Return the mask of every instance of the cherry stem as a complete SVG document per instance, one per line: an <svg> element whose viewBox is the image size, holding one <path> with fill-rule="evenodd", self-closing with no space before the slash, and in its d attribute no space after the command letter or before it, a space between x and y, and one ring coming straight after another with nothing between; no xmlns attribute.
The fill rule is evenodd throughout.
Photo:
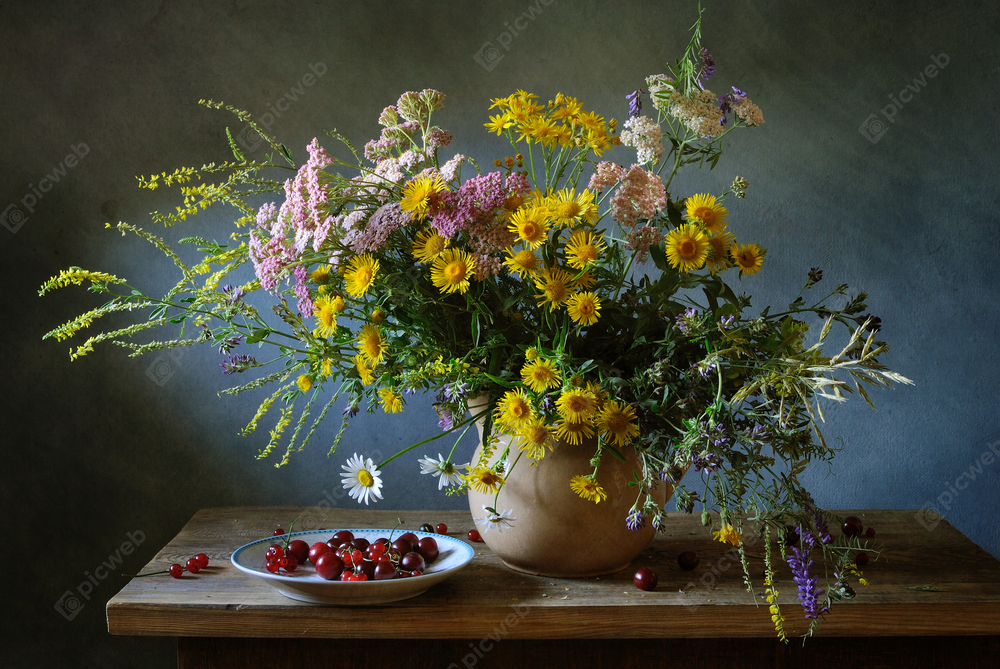
<svg viewBox="0 0 1000 669"><path fill-rule="evenodd" d="M389 542L391 547L393 533L394 533L397 528L401 525L403 521L399 518L397 518L397 523L394 527L390 532Z"/></svg>
<svg viewBox="0 0 1000 669"><path fill-rule="evenodd" d="M121 575L127 577L135 578L139 577L143 577L153 575L170 573L169 569L165 570L147 573L143 574L139 574L135 575L122 573Z"/></svg>
<svg viewBox="0 0 1000 669"><path fill-rule="evenodd" d="M293 520L289 527L289 529L285 537L283 548L286 552L289 544L292 531L296 522L302 518L299 516Z"/></svg>

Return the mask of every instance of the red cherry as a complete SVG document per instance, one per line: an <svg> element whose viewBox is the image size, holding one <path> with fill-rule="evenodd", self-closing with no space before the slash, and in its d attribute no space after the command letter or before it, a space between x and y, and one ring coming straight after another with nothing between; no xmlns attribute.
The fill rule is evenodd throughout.
<svg viewBox="0 0 1000 669"><path fill-rule="evenodd" d="M415 533L411 532L406 532L398 537L398 539L405 539L409 540L412 544L416 545L419 539Z"/></svg>
<svg viewBox="0 0 1000 669"><path fill-rule="evenodd" d="M186 569L189 573L195 574L199 572L201 568L200 564L196 558L192 558L187 561L186 565Z"/></svg>
<svg viewBox="0 0 1000 669"><path fill-rule="evenodd" d="M279 528L274 529L273 536L279 536L285 534L285 530L279 527Z"/></svg>
<svg viewBox="0 0 1000 669"><path fill-rule="evenodd" d="M371 560L376 561L386 552L386 545L376 543L370 545L365 551L365 556Z"/></svg>
<svg viewBox="0 0 1000 669"><path fill-rule="evenodd" d="M290 555L285 555L279 562L281 568L287 572L292 572L296 570L298 566L298 562L296 558Z"/></svg>
<svg viewBox="0 0 1000 669"><path fill-rule="evenodd" d="M374 543L379 544L381 544L388 547L390 544L389 539L385 537L380 537L376 539Z"/></svg>
<svg viewBox="0 0 1000 669"><path fill-rule="evenodd" d="M316 565L318 558L325 553L333 553L332 549L324 542L316 542L309 548L308 557L309 561L314 565Z"/></svg>
<svg viewBox="0 0 1000 669"><path fill-rule="evenodd" d="M849 516L844 519L842 527L843 534L850 536L859 536L863 531L863 525L861 520L855 516Z"/></svg>
<svg viewBox="0 0 1000 669"><path fill-rule="evenodd" d="M646 591L652 591L656 586L658 582L658 577L652 570L646 567L643 567L635 572L633 580L635 586L640 589Z"/></svg>
<svg viewBox="0 0 1000 669"><path fill-rule="evenodd" d="M431 537L424 537L418 542L417 551L425 560L429 564L435 561L439 554L439 549L436 540Z"/></svg>
<svg viewBox="0 0 1000 669"><path fill-rule="evenodd" d="M344 564L333 552L327 552L320 555L315 562L316 572L320 577L326 580L336 580L344 571Z"/></svg>
<svg viewBox="0 0 1000 669"><path fill-rule="evenodd" d="M684 551L677 556L677 561L682 570L688 571L696 568L700 560L698 553L694 551Z"/></svg>
<svg viewBox="0 0 1000 669"><path fill-rule="evenodd" d="M421 576L423 572L420 570L416 570L412 572L412 576L414 577Z"/></svg>
<svg viewBox="0 0 1000 669"><path fill-rule="evenodd" d="M423 570L426 564L423 556L416 552L409 552L403 556L400 562L400 566L405 570L412 571Z"/></svg>
<svg viewBox="0 0 1000 669"><path fill-rule="evenodd" d="M867 565L869 562L869 555L865 552L858 552L854 558L856 564L860 567Z"/></svg>
<svg viewBox="0 0 1000 669"><path fill-rule="evenodd" d="M344 582L351 581L355 580L352 572L345 570L340 576L340 580Z"/></svg>
<svg viewBox="0 0 1000 669"><path fill-rule="evenodd" d="M364 573L360 573L362 574L357 574L354 580L363 581L365 581L369 580L367 575Z"/></svg>
<svg viewBox="0 0 1000 669"><path fill-rule="evenodd" d="M365 560L360 563L360 567L361 573L365 575L369 580L373 580L376 563L368 560Z"/></svg>
<svg viewBox="0 0 1000 669"><path fill-rule="evenodd" d="M276 573L279 571L280 567L279 561L275 560L268 560L265 565L268 572L272 573Z"/></svg>
<svg viewBox="0 0 1000 669"><path fill-rule="evenodd" d="M447 525L443 523L438 523L435 528L435 532L442 535L447 534L448 529Z"/></svg>
<svg viewBox="0 0 1000 669"><path fill-rule="evenodd" d="M373 580L389 580L394 579L398 576L394 565L389 561L380 561L375 567L373 574Z"/></svg>
<svg viewBox="0 0 1000 669"><path fill-rule="evenodd" d="M172 577L177 579L181 578L184 570L180 564L174 563L169 568L169 572Z"/></svg>
<svg viewBox="0 0 1000 669"><path fill-rule="evenodd" d="M287 552L295 558L299 564L305 563L308 558L310 547L306 542L298 539L296 539L289 542Z"/></svg>
<svg viewBox="0 0 1000 669"><path fill-rule="evenodd" d="M203 553L200 553L194 557L197 560L200 567L203 568L207 567L209 563L209 559L207 555Z"/></svg>
<svg viewBox="0 0 1000 669"><path fill-rule="evenodd" d="M343 530L334 534L331 540L335 542L337 546L341 545L343 543L352 541L356 537L354 537L353 533L347 530Z"/></svg>
<svg viewBox="0 0 1000 669"><path fill-rule="evenodd" d="M351 543L354 547L362 551L365 551L369 547L370 543L368 540L360 537L354 539Z"/></svg>
<svg viewBox="0 0 1000 669"><path fill-rule="evenodd" d="M415 547L415 543L404 537L401 537L392 542L392 547L402 554L405 554L413 551Z"/></svg>
<svg viewBox="0 0 1000 669"><path fill-rule="evenodd" d="M403 571L398 571L397 574L397 578L407 578L412 577L413 574L411 572Z"/></svg>
<svg viewBox="0 0 1000 669"><path fill-rule="evenodd" d="M868 527L866 530L866 536L869 538L874 538L876 534L876 530L872 527Z"/></svg>
<svg viewBox="0 0 1000 669"><path fill-rule="evenodd" d="M268 559L279 559L284 556L285 553L283 548L278 544L272 544L268 549L266 554Z"/></svg>
<svg viewBox="0 0 1000 669"><path fill-rule="evenodd" d="M475 529L468 531L468 537L469 541L476 542L481 542L483 541L479 532Z"/></svg>

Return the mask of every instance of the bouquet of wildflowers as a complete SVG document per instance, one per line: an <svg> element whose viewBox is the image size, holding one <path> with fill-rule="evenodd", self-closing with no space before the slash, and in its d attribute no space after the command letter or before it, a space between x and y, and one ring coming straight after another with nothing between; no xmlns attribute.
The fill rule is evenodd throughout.
<svg viewBox="0 0 1000 669"><path fill-rule="evenodd" d="M258 127L248 114L216 102L253 127L275 150L266 162L247 160L229 136L234 160L139 179L143 188L179 186L185 200L174 212L153 214L154 223L175 224L218 202L237 208L236 230L225 244L195 236L181 239L204 255L190 266L159 237L123 222L117 229L143 237L161 249L180 270L181 280L162 297L150 296L114 275L71 268L43 285L41 292L86 281L107 302L45 335L66 340L108 313L141 310L146 320L89 338L70 352L73 360L107 340L138 354L208 342L220 350L222 373L255 378L226 391L228 395L273 386L243 432L249 436L273 409L278 411L259 459L267 459L284 443L279 467L304 448L338 399L346 402L341 425L329 451L335 453L349 419L361 410L401 413L410 394L432 391L441 431L385 461L447 435L464 435L476 420L485 421L483 456L459 465L454 448L417 464L451 495L470 488L496 494L514 467L538 463L560 442L594 444L592 467L564 483L596 504L608 496L600 484L600 463L632 449L640 456L634 503L623 524L664 526L665 511L649 493L665 480L675 485L676 507L689 513L700 507L716 538L740 548L748 590L753 591L743 541L749 531L764 539L768 598L778 635L784 637L771 556L777 546L790 567L806 617L815 623L834 601L854 595L849 579L862 577L850 555L864 544L828 534L829 514L818 509L799 479L810 463L834 457L821 432L824 400L840 402L853 390L870 403L865 387L909 382L877 361L888 346L876 339L880 321L864 313L866 296L838 285L821 297L810 297L823 272L810 269L801 292L784 310L750 313L751 299L731 286L762 271L767 249L742 237L753 232L730 218L729 199L744 199L749 183L739 176L724 193L673 194L669 188L681 167L716 165L731 131L763 124L762 111L735 87L720 96L706 88L716 66L701 44L699 22L682 57L627 96L629 114L621 129L563 93L546 102L523 90L492 101L485 128L511 145L487 170L462 154L441 158L453 135L436 124L445 96L433 90L406 93L380 114L381 133L360 151L335 132L343 158L313 139L299 168L288 149ZM354 453L342 467L343 485L359 503L382 500L381 464ZM822 349L834 326L845 327L845 344L832 356ZM174 337L139 343L132 338L160 326L180 330ZM832 565L825 589L811 572L814 555ZM514 436L493 465L496 432ZM489 507L485 523L511 524L506 516ZM278 192L282 199L251 207L248 199ZM472 398L486 398L485 407L469 415ZM610 161L611 151L636 158ZM811 316L823 324L812 336ZM234 282L242 267L254 273Z"/></svg>

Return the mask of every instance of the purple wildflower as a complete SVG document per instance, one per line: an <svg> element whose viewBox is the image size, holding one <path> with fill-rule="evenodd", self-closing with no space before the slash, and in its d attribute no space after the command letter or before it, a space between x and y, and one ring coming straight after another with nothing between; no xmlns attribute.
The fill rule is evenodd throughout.
<svg viewBox="0 0 1000 669"><path fill-rule="evenodd" d="M450 401L456 402L465 396L469 387L467 382L455 382L454 383L448 384L444 387L444 397Z"/></svg>
<svg viewBox="0 0 1000 669"><path fill-rule="evenodd" d="M635 117L641 114L642 105L640 95L647 93L639 88L625 97L629 102L630 107L628 116Z"/></svg>
<svg viewBox="0 0 1000 669"><path fill-rule="evenodd" d="M693 321L697 316L697 310L693 308L686 308L684 312L676 317L676 327L683 333L688 333L695 324Z"/></svg>
<svg viewBox="0 0 1000 669"><path fill-rule="evenodd" d="M821 281L823 277L823 273L822 269L818 268L811 268L808 273L808 282L810 286L815 284Z"/></svg>
<svg viewBox="0 0 1000 669"><path fill-rule="evenodd" d="M705 451L697 455L692 455L692 464L697 472L704 470L714 474L722 465L722 460L720 456L716 454Z"/></svg>
<svg viewBox="0 0 1000 669"><path fill-rule="evenodd" d="M867 330L874 333L879 331L881 329L882 319L867 313L862 318L862 322L870 320L867 326Z"/></svg>
<svg viewBox="0 0 1000 669"><path fill-rule="evenodd" d="M356 416L359 412L359 405L357 401L352 400L343 411L343 415L348 418L352 418Z"/></svg>
<svg viewBox="0 0 1000 669"><path fill-rule="evenodd" d="M234 348L242 342L242 335L238 335L235 337L225 338L220 342L219 349L219 353L223 355L229 354L232 350Z"/></svg>
<svg viewBox="0 0 1000 669"><path fill-rule="evenodd" d="M732 105L746 97L746 93L735 87L732 87L732 91L723 95L720 101L719 108L723 115L719 123L724 126L727 121L726 115L732 111Z"/></svg>
<svg viewBox="0 0 1000 669"><path fill-rule="evenodd" d="M434 406L439 417L438 426L443 430L447 431L452 429L454 424L453 416L451 412L438 406Z"/></svg>
<svg viewBox="0 0 1000 669"><path fill-rule="evenodd" d="M222 292L226 300L230 304L234 304L240 300L246 294L242 287L234 287L228 284L222 287Z"/></svg>
<svg viewBox="0 0 1000 669"><path fill-rule="evenodd" d="M645 518L641 512L637 509L633 508L629 513L626 519L626 524L629 530L634 531L641 530L645 524Z"/></svg>
<svg viewBox="0 0 1000 669"><path fill-rule="evenodd" d="M706 82L715 74L716 68L714 58L708 51L707 48L702 48L701 55L702 66L699 76L700 80ZM699 86L701 86L701 82L699 82Z"/></svg>
<svg viewBox="0 0 1000 669"><path fill-rule="evenodd" d="M226 362L220 363L220 367L223 367L223 374L230 375L236 373L241 373L259 365L253 357L246 355L238 354L236 355L230 355Z"/></svg>
<svg viewBox="0 0 1000 669"><path fill-rule="evenodd" d="M808 551L804 551L793 545L787 560L792 572L793 578L798 587L798 598L804 610L806 619L815 619L827 611L827 607L820 608L820 598L826 591L817 588L818 582L818 576L809 573L809 569L813 564Z"/></svg>
<svg viewBox="0 0 1000 669"><path fill-rule="evenodd" d="M722 329L727 329L731 327L735 324L736 320L735 316L732 315L728 315L719 320L719 327Z"/></svg>

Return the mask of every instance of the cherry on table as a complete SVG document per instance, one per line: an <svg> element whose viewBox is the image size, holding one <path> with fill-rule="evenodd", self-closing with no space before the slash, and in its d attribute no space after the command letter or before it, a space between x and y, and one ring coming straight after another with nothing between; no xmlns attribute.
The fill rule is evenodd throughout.
<svg viewBox="0 0 1000 669"><path fill-rule="evenodd" d="M640 589L646 591L652 591L657 586L658 578L655 572L647 567L642 567L635 572L633 580L635 586Z"/></svg>
<svg viewBox="0 0 1000 669"><path fill-rule="evenodd" d="M876 534L876 530L872 527L868 527L866 530L866 536L869 538L874 538Z"/></svg>
<svg viewBox="0 0 1000 669"><path fill-rule="evenodd" d="M867 565L869 562L869 555L865 552L858 552L854 557L855 563L860 567Z"/></svg>
<svg viewBox="0 0 1000 669"><path fill-rule="evenodd" d="M209 559L207 555L203 553L200 553L194 557L198 562L199 566L202 568L206 568L209 563Z"/></svg>
<svg viewBox="0 0 1000 669"><path fill-rule="evenodd" d="M279 528L274 529L273 536L279 536L285 534L285 530L279 527Z"/></svg>
<svg viewBox="0 0 1000 669"><path fill-rule="evenodd" d="M334 580L340 577L344 570L344 563L332 552L327 552L320 555L314 563L317 575L326 580Z"/></svg>
<svg viewBox="0 0 1000 669"><path fill-rule="evenodd" d="M473 542L483 542L482 538L478 530L474 529L469 531L467 535L469 540Z"/></svg>
<svg viewBox="0 0 1000 669"><path fill-rule="evenodd" d="M170 565L169 570L170 575L174 578L178 579L182 577L184 569L180 564L174 564Z"/></svg>
<svg viewBox="0 0 1000 669"><path fill-rule="evenodd" d="M443 523L438 523L435 528L435 532L442 535L447 534L448 529L447 525Z"/></svg>
<svg viewBox="0 0 1000 669"><path fill-rule="evenodd" d="M698 553L694 551L684 551L677 556L677 561L682 570L689 571L697 567L700 561L700 557Z"/></svg>
<svg viewBox="0 0 1000 669"><path fill-rule="evenodd" d="M849 516L844 519L842 527L843 534L850 536L858 536L863 532L864 528L861 520L855 516Z"/></svg>
<svg viewBox="0 0 1000 669"><path fill-rule="evenodd" d="M432 533L434 532L434 528L431 524L427 523L423 523L418 529L422 532Z"/></svg>
<svg viewBox="0 0 1000 669"><path fill-rule="evenodd" d="M186 565L186 569L189 573L195 574L199 572L201 568L200 564L196 558L192 558L187 561Z"/></svg>

